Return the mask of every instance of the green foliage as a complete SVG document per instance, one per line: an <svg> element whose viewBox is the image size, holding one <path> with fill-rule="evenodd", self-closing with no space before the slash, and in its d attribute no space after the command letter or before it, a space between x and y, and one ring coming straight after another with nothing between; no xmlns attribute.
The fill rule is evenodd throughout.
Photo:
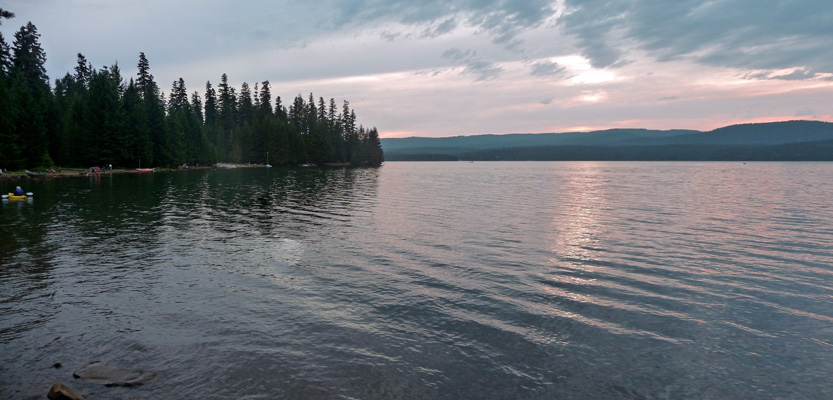
<svg viewBox="0 0 833 400"><path fill-rule="evenodd" d="M48 152L44 152L40 166L44 167L49 168L53 167L55 164L53 160L50 156Z"/></svg>
<svg viewBox="0 0 833 400"><path fill-rule="evenodd" d="M267 80L255 85L253 90L244 82L238 94L224 73L216 90L206 81L204 101L196 91L189 98L184 79L174 81L167 99L163 96L150 71L150 64L144 53L139 53L138 74L126 84L117 64L97 70L79 53L74 71L55 81L54 91L50 90L44 67L45 54L41 48L36 28L30 23L16 33L12 51L0 35L0 144L0 158L3 168L18 169L54 165L73 166L112 165L124 167L178 166L182 164L210 164L218 161L266 163L267 157L272 165L322 164L351 162L355 165L378 166L381 161L377 130L356 129L356 115L345 100L341 116L332 98L328 108L322 96L316 104L311 92L308 101L298 94L288 111L277 96L272 109L272 88Z"/></svg>

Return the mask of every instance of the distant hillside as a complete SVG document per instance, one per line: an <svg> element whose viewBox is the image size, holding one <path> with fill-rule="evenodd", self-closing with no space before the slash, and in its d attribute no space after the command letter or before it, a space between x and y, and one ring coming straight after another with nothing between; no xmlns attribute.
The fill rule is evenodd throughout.
<svg viewBox="0 0 833 400"><path fill-rule="evenodd" d="M457 136L444 138L423 138L419 137L388 139L381 139L386 161L453 160L785 160L833 160L833 133L833 123L817 121L787 121L783 122L733 125L706 132L690 130L676 130L616 129L588 132Z"/></svg>

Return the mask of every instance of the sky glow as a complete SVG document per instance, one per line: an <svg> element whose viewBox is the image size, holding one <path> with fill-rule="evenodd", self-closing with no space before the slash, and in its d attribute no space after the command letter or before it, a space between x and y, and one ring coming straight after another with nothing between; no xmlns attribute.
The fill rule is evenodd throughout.
<svg viewBox="0 0 833 400"><path fill-rule="evenodd" d="M833 9L828 0L774 0L766 7L744 0L683 1L627 0L430 1L378 0L365 2L325 0L319 2L263 1L9 0L1 7L16 14L16 18L4 21L0 31L10 45L18 28L30 20L37 26L47 57L47 72L53 81L74 69L79 51L97 68L118 63L126 80L136 75L139 52L145 52L156 82L166 93L181 76L189 92L204 93L206 80L216 87L225 72L234 87L270 80L273 95L280 95L285 105L298 94L350 102L362 124L377 127L382 137L555 132L612 128L687 129L708 130L735 123L803 119L833 121Z"/></svg>

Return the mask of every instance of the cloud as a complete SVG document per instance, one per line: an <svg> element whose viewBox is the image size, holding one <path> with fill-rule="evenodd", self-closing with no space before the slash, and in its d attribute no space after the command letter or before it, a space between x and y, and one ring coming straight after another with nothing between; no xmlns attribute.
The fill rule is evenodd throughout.
<svg viewBox="0 0 833 400"><path fill-rule="evenodd" d="M564 77L566 71L566 67L562 66L555 62L547 61L542 61L532 65L531 75L536 76Z"/></svg>
<svg viewBox="0 0 833 400"><path fill-rule="evenodd" d="M515 38L523 32L542 25L556 13L555 1L549 0L532 0L518 1L492 0L430 0L415 2L411 0L380 0L370 1L348 0L331 0L317 3L316 14L326 16L319 26L327 30L335 30L369 24L388 23L425 27L424 36L435 37L447 34L462 24L473 27L488 35L494 42L509 48L517 47L521 42Z"/></svg>
<svg viewBox="0 0 833 400"><path fill-rule="evenodd" d="M628 55L623 49L629 42L661 61L688 59L707 65L747 69L777 69L805 67L808 73L803 76L795 75L794 79L811 79L818 72L833 73L833 53L828 50L833 37L833 8L828 0L773 0L764 4L745 0L677 1L671 2L660 0L583 0L569 1L562 21L565 32L577 38L580 51L596 68L614 66Z"/></svg>
<svg viewBox="0 0 833 400"><path fill-rule="evenodd" d="M833 74L827 73L816 73L805 68L793 68L789 69L750 72L742 76L743 78L749 80L772 80L795 81L813 80L814 79L828 81L833 78Z"/></svg>
<svg viewBox="0 0 833 400"><path fill-rule="evenodd" d="M442 58L452 61L454 63L463 65L462 74L472 75L475 76L475 81L483 81L493 79L499 76L503 69L497 65L493 63L476 57L476 52L472 50L461 50L457 48L453 48L445 51L442 55Z"/></svg>
<svg viewBox="0 0 833 400"><path fill-rule="evenodd" d="M434 38L449 33L457 27L457 22L455 18L451 17L446 19L438 24L431 26L424 31L423 37L428 38Z"/></svg>
<svg viewBox="0 0 833 400"><path fill-rule="evenodd" d="M503 69L495 64L481 60L471 60L466 65L462 73L473 75L476 77L475 81L483 81L493 79L499 76Z"/></svg>
<svg viewBox="0 0 833 400"><path fill-rule="evenodd" d="M464 51L457 48L453 48L445 51L442 55L442 57L451 61L459 61L475 56L476 52L472 50L468 50Z"/></svg>

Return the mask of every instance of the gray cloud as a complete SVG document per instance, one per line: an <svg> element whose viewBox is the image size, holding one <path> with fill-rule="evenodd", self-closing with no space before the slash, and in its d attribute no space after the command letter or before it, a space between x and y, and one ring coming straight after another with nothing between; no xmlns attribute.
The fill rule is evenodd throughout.
<svg viewBox="0 0 833 400"><path fill-rule="evenodd" d="M423 37L430 38L437 37L446 34L450 32L457 27L457 23L456 19L452 17L445 20L437 24L426 29L423 34Z"/></svg>
<svg viewBox="0 0 833 400"><path fill-rule="evenodd" d="M489 35L495 43L511 48L519 46L519 41L515 38L525 30L539 26L555 13L555 5L553 0L535 0L517 1L495 0L431 0L415 2L411 0L378 0L370 1L348 0L333 0L332 3L323 3L318 7L329 11L329 17L318 26L332 30L350 26L388 21L412 25L429 25L425 32L426 37L436 37L450 32L462 22L478 28Z"/></svg>
<svg viewBox="0 0 833 400"><path fill-rule="evenodd" d="M456 48L451 49L447 50L442 54L442 57L451 61L459 61L475 56L476 52L472 50L468 50L464 51Z"/></svg>
<svg viewBox="0 0 833 400"><path fill-rule="evenodd" d="M476 52L472 50L464 50L453 48L443 52L442 57L453 62L464 66L462 74L472 75L476 77L475 81L481 81L493 79L499 76L503 69L495 64L491 62L480 59L476 57Z"/></svg>
<svg viewBox="0 0 833 400"><path fill-rule="evenodd" d="M787 81L814 79L819 75L815 73L802 68L799 68L790 73L782 74L770 72L761 72L752 74L748 74L743 77L746 79L773 80L789 80Z"/></svg>
<svg viewBox="0 0 833 400"><path fill-rule="evenodd" d="M482 60L470 60L466 65L463 71L464 74L474 75L476 77L475 81L483 81L493 79L499 76L503 69L496 65L490 62Z"/></svg>
<svg viewBox="0 0 833 400"><path fill-rule="evenodd" d="M614 66L626 56L620 45L625 40L634 42L641 48L661 61L685 58L707 65L726 67L760 69L777 69L803 66L807 68L807 74L792 79L808 79L821 72L833 72L833 52L829 51L833 35L833 8L828 0L774 0L763 3L740 0L682 0L670 2L662 0L585 0L568 2L568 11L563 18L565 31L576 37L583 55L589 58L594 67Z"/></svg>
<svg viewBox="0 0 833 400"><path fill-rule="evenodd" d="M541 76L560 77L564 76L566 72L566 68L554 62L544 61L532 65L531 75L536 76Z"/></svg>

